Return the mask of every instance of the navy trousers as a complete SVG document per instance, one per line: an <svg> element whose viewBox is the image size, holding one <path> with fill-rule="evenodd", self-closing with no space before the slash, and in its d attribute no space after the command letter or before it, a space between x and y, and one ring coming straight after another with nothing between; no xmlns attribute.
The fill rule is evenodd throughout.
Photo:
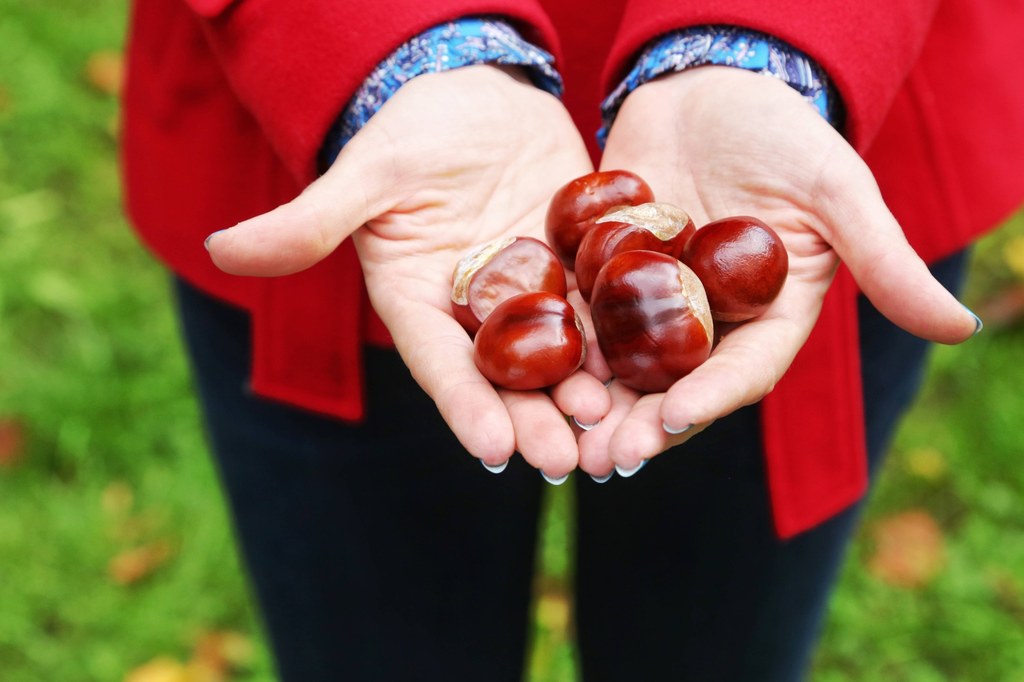
<svg viewBox="0 0 1024 682"><path fill-rule="evenodd" d="M179 309L211 442L240 543L283 681L335 680L489 682L522 680L542 478L517 456L500 476L491 474L463 451L394 352L367 348L368 421L354 426L259 398L248 389L250 348L248 315L176 281ZM578 505L576 608L580 664L584 681L670 680L792 682L804 675L830 592L859 511L856 506L786 543L773 537L756 405L723 419L675 451L655 458L639 475L598 485L585 475L573 475ZM867 432L872 471L876 471L895 426L920 385L927 344L895 328L862 299L860 317ZM932 269L949 288L958 290L966 258L960 253Z"/></svg>

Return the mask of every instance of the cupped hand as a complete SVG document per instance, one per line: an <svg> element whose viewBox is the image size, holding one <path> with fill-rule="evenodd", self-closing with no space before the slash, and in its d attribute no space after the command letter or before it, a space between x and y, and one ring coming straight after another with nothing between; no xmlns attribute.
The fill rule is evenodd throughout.
<svg viewBox="0 0 1024 682"><path fill-rule="evenodd" d="M490 465L501 465L518 449L527 461L551 477L561 477L577 466L578 446L563 413L589 424L603 417L611 405L606 387L580 370L550 392L494 390L473 364L471 339L452 317L449 304L454 264L472 247L503 236L524 235L543 239L544 216L550 197L561 184L593 170L579 135L559 100L531 85L518 70L491 66L476 66L420 77L403 86L344 148L333 166L292 202L213 236L207 245L215 264L229 273L273 277L305 269L326 256L351 234L357 249L371 302L394 339L398 352L468 452Z"/></svg>
<svg viewBox="0 0 1024 682"><path fill-rule="evenodd" d="M580 436L581 467L596 476L609 472L614 464L624 471L690 437L712 421L766 396L780 379L811 332L840 259L847 265L862 290L886 317L909 332L942 343L960 343L976 332L975 318L937 282L907 242L898 224L885 205L871 172L850 145L790 87L774 79L730 67L705 67L677 73L641 86L626 99L613 125L601 165L603 169L626 168L647 179L659 201L674 203L690 213L697 225L736 214L760 217L780 235L789 253L789 277L777 300L756 320L728 329L709 360L663 393L646 395L612 384L614 407L600 426Z"/></svg>

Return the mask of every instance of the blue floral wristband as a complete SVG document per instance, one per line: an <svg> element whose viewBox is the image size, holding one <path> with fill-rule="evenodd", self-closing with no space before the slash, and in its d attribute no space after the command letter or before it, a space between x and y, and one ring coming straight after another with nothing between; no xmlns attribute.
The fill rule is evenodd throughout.
<svg viewBox="0 0 1024 682"><path fill-rule="evenodd" d="M502 19L470 17L435 26L402 44L376 67L349 102L344 111L327 134L320 156L321 173L332 164L341 149L398 90L411 79L424 74L441 72L465 66L486 63L525 66L535 85L557 96L562 93L562 78L554 67L552 55L524 40L517 31Z"/></svg>
<svg viewBox="0 0 1024 682"><path fill-rule="evenodd" d="M602 103L602 126L598 133L598 141L603 146L616 115L626 97L639 86L665 74L705 65L727 65L761 73L780 79L798 91L831 124L838 127L841 111L839 99L823 69L807 55L779 40L763 33L738 27L710 25L687 28L663 35L647 45L628 74Z"/></svg>

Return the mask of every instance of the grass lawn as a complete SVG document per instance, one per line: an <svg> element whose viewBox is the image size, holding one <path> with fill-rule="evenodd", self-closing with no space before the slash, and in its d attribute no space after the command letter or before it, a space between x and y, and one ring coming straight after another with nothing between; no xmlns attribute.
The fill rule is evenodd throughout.
<svg viewBox="0 0 1024 682"><path fill-rule="evenodd" d="M120 212L116 155L116 58L125 19L125 3L108 0L0 0L0 525L0 678L5 682L121 680L133 681L272 680L271 665L248 596L205 447L170 305L166 275L132 237ZM1024 472L1020 431L1024 421L1024 329L1019 321L1024 277L1024 218L979 245L966 301L991 319L987 331L962 347L936 349L925 392L902 431L842 574L812 678L827 682L871 680L1024 682ZM530 680L573 680L568 551L572 525L569 485L554 491L545 527Z"/></svg>

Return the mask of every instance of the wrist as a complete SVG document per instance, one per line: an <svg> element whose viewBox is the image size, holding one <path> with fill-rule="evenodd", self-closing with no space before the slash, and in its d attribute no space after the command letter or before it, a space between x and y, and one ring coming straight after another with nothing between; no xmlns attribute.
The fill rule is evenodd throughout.
<svg viewBox="0 0 1024 682"><path fill-rule="evenodd" d="M331 164L342 147L407 83L424 76L484 64L517 67L538 88L560 96L562 84L550 54L526 41L510 24L500 18L466 17L430 28L399 46L371 72L364 83L354 94L332 128L327 132L320 157L321 173Z"/></svg>
<svg viewBox="0 0 1024 682"><path fill-rule="evenodd" d="M603 124L597 139L603 143L620 108L628 96L639 87L673 73L683 73L711 66L721 66L766 76L789 87L835 128L842 128L842 105L825 71L809 56L777 38L754 30L728 25L707 25L675 30L650 41L637 57L632 67L615 89L607 96L601 106Z"/></svg>
<svg viewBox="0 0 1024 682"><path fill-rule="evenodd" d="M705 165L724 148L774 164L781 149L798 150L832 145L843 138L795 91L780 81L744 70L721 66L707 66L664 75L633 90L623 103L608 137L607 151L615 150L614 158L656 158L688 172L695 165Z"/></svg>

